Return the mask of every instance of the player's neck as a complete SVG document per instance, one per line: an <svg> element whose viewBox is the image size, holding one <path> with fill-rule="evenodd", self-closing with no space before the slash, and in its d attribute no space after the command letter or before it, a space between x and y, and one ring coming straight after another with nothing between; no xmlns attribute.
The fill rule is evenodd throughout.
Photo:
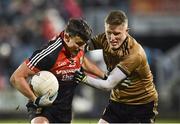
<svg viewBox="0 0 180 124"><path fill-rule="evenodd" d="M66 55L67 53L68 58L72 58L77 55L77 52L78 54L79 50L71 50L64 42L64 46L66 50Z"/></svg>

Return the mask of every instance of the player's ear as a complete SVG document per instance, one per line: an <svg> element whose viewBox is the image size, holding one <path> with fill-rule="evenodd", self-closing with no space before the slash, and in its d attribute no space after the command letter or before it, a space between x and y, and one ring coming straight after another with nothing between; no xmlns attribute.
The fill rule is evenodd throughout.
<svg viewBox="0 0 180 124"><path fill-rule="evenodd" d="M70 37L68 33L64 33L64 40L67 42L69 42L69 37Z"/></svg>

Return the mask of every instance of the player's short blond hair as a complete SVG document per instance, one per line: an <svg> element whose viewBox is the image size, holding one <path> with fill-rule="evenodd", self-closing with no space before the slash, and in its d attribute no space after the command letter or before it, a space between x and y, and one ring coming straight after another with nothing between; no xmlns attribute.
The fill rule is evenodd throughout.
<svg viewBox="0 0 180 124"><path fill-rule="evenodd" d="M115 25L129 24L128 23L128 19L125 13L126 12L124 12L120 10L114 10L112 11L106 16L105 21L106 24Z"/></svg>

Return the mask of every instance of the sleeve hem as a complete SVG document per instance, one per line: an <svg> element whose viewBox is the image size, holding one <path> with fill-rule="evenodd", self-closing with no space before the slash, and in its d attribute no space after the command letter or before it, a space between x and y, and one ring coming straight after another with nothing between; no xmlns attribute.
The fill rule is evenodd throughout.
<svg viewBox="0 0 180 124"><path fill-rule="evenodd" d="M130 72L129 72L119 65L117 67L127 76L131 75L130 74Z"/></svg>

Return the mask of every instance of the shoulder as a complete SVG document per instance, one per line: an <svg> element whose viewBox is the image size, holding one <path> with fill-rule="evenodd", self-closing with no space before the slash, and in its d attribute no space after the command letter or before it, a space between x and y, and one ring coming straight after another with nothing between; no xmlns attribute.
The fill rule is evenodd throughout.
<svg viewBox="0 0 180 124"><path fill-rule="evenodd" d="M105 33L100 33L102 34L94 35L96 36L92 37L92 40L96 40L100 41L106 39L106 37Z"/></svg>
<svg viewBox="0 0 180 124"><path fill-rule="evenodd" d="M63 45L63 39L60 37L55 38L57 39L51 40L47 43L43 45L42 46L42 47L34 52L36 54L40 55L44 54L45 55L49 55L49 54L54 52L58 50L58 51L62 49Z"/></svg>
<svg viewBox="0 0 180 124"><path fill-rule="evenodd" d="M126 60L130 62L131 61L133 61L139 63L142 61L142 57L143 57L145 53L142 47L132 36L128 35L126 42L125 41L123 45L124 45L120 50L119 54L122 58L122 60L126 61Z"/></svg>
<svg viewBox="0 0 180 124"><path fill-rule="evenodd" d="M128 38L128 47L130 50L132 55L133 54L144 54L144 50L142 46L136 39L129 35Z"/></svg>
<svg viewBox="0 0 180 124"><path fill-rule="evenodd" d="M56 37L55 39L51 40L46 44L45 44L39 49L35 50L31 56L31 57L28 58L28 61L27 66L32 70L34 68L39 68L39 70L46 69L52 66L58 55L59 51L61 51L63 47L63 42L61 37Z"/></svg>
<svg viewBox="0 0 180 124"><path fill-rule="evenodd" d="M93 45L94 49L100 49L105 48L109 45L108 44L105 33L100 33L102 34L99 34L95 36L92 38L91 37L91 41Z"/></svg>
<svg viewBox="0 0 180 124"><path fill-rule="evenodd" d="M63 38L61 35L61 33L60 33L57 35L48 42L45 44L43 44L41 48L34 52L36 53L40 53L38 52L45 53L49 53L57 50L58 49L62 49L63 45L63 41L64 43Z"/></svg>
<svg viewBox="0 0 180 124"><path fill-rule="evenodd" d="M58 42L62 42L63 41L64 33L65 32L62 32L58 34L51 39L49 40L48 45L50 45L56 42L57 43Z"/></svg>
<svg viewBox="0 0 180 124"><path fill-rule="evenodd" d="M129 38L129 42L130 54L131 57L137 60L140 60L137 62L142 62L142 61L147 59L146 56L146 55L145 51L143 47L140 43L135 40L137 39L134 39L134 38L130 36Z"/></svg>

